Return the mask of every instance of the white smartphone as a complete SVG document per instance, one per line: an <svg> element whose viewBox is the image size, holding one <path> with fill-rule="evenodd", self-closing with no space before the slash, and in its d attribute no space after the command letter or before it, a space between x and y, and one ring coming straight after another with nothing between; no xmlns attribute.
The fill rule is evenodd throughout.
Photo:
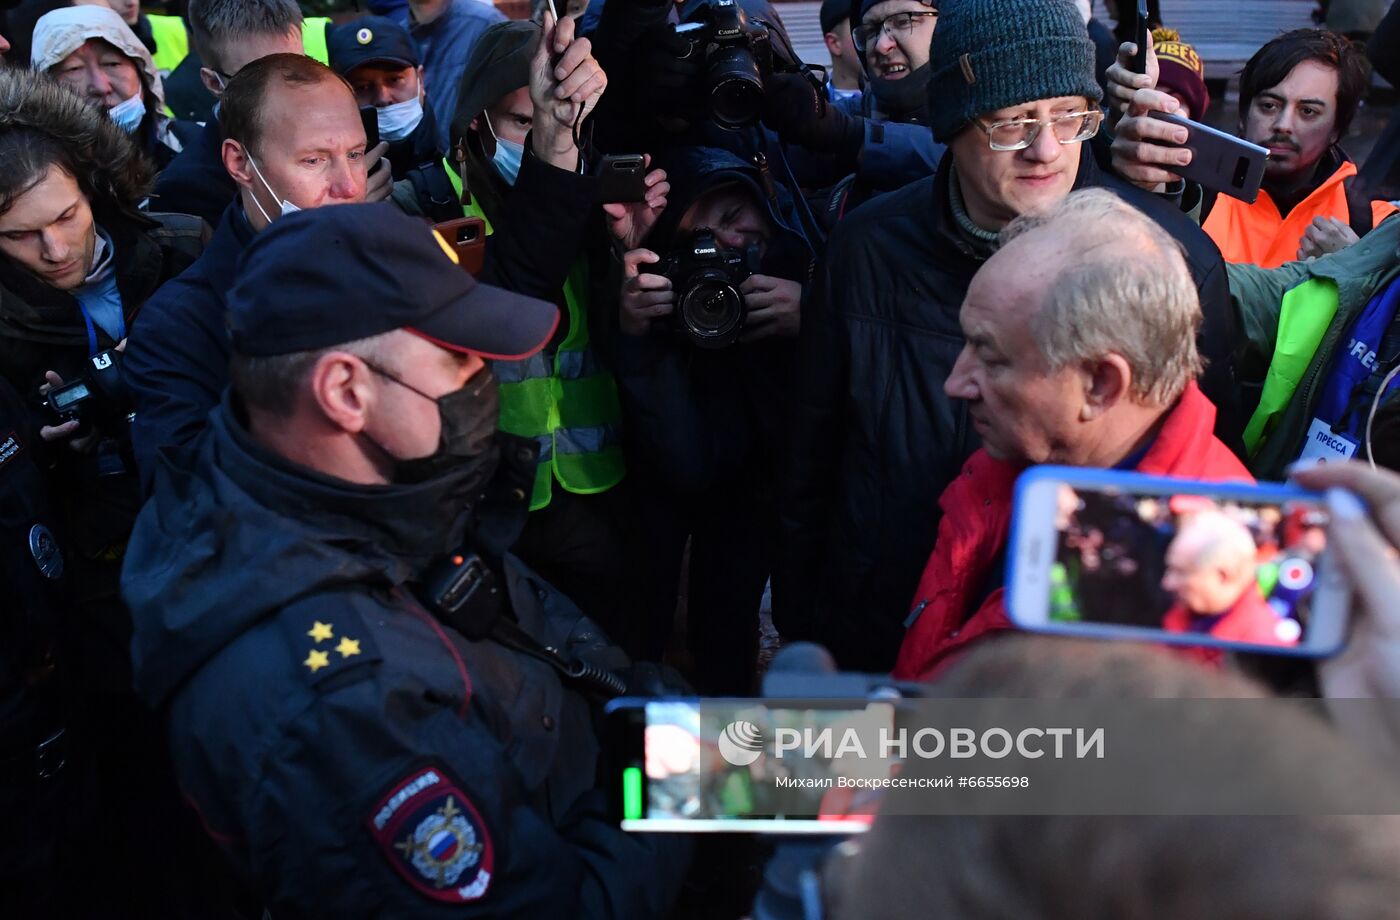
<svg viewBox="0 0 1400 920"><path fill-rule="evenodd" d="M1328 513L1322 496L1280 484L1221 484L1091 469L1045 466L1029 470L1018 480L1007 567L1007 610L1020 628L1050 633L1158 642L1317 658L1335 655L1344 646L1350 595L1348 583L1327 552Z"/></svg>

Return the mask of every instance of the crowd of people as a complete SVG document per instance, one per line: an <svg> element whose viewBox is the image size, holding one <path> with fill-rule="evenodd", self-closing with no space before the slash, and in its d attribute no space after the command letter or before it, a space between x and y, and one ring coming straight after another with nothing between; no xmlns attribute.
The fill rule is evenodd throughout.
<svg viewBox="0 0 1400 920"><path fill-rule="evenodd" d="M1149 48L1083 0L824 0L819 19L831 63L800 60L770 0L596 0L501 9L480 0L371 0L367 10L275 0L189 0L158 8L131 0L23 0L0 19L0 802L0 900L14 916L151 917L443 916L724 917L748 911L760 859L752 850L696 847L682 835L625 834L610 816L599 770L601 704L619 695L753 696L763 634L824 645L842 670L891 675L949 697L1400 697L1400 181L1393 124L1361 165L1344 148L1377 75L1400 81L1400 5L1358 27L1290 30L1261 46L1238 75L1238 136L1270 151L1259 196L1249 203L1184 180L1186 130L1158 113L1205 119L1221 89L1165 4L1153 4ZM1292 817L1258 835L1245 819L879 819L863 843L837 848L822 871L828 916L1383 917L1400 901L1400 821ZM1181 523L1153 574L1116 572L1085 506L1065 511L1077 564L1109 586L1091 602L1123 623L1126 580L1163 601L1150 619L1165 630L1290 646L1255 578L1263 524L1332 554L1355 588L1348 651L1321 663L1259 655L1183 656L1160 646L1010 636L1005 573L1017 477L1045 463L1219 482L1292 479L1325 494L1330 526L1209 510ZM1400 722L1338 720L1328 748L1340 763L1400 751ZM1300 721L1296 755L1257 768L1298 772L1299 794L1327 802L1329 769Z"/></svg>

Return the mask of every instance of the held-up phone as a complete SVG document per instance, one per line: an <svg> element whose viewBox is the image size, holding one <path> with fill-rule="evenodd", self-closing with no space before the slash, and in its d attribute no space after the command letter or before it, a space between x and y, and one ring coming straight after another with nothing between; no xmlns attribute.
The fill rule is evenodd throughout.
<svg viewBox="0 0 1400 920"><path fill-rule="evenodd" d="M877 810L879 793L871 791L870 770L890 771L886 761L860 756L830 739L845 739L850 730L873 752L881 732L892 733L896 706L890 701L775 700L767 699L622 698L606 706L604 770L612 815L626 832L755 832L777 834L840 834L866 831Z"/></svg>
<svg viewBox="0 0 1400 920"><path fill-rule="evenodd" d="M1134 25L1131 33L1137 49L1131 63L1131 71L1138 74L1147 74L1148 53L1149 13L1147 0L1136 0L1136 8Z"/></svg>
<svg viewBox="0 0 1400 920"><path fill-rule="evenodd" d="M486 234L484 221L476 217L465 217L434 224L434 229L457 256L459 266L473 276L479 276L484 264Z"/></svg>
<svg viewBox="0 0 1400 920"><path fill-rule="evenodd" d="M645 157L640 154L622 154L603 156L594 173L599 181L597 203L628 203L645 201L647 190L645 183L646 165Z"/></svg>
<svg viewBox="0 0 1400 920"><path fill-rule="evenodd" d="M379 127L377 117L377 110L375 106L359 106L359 112L366 137L366 152L370 151L380 143Z"/></svg>
<svg viewBox="0 0 1400 920"><path fill-rule="evenodd" d="M1013 622L1023 629L1056 634L1145 641L1307 657L1325 657L1337 653L1344 644L1350 590L1327 549L1328 514L1322 496L1281 484L1216 484L1123 472L1047 466L1029 470L1018 480L1007 567L1007 610Z"/></svg>
<svg viewBox="0 0 1400 920"><path fill-rule="evenodd" d="M1171 171L1208 189L1251 203L1257 199L1268 156L1267 149L1211 127L1176 115L1153 111L1150 117L1187 129L1188 136L1184 146L1192 151L1192 161L1185 167L1170 167Z"/></svg>

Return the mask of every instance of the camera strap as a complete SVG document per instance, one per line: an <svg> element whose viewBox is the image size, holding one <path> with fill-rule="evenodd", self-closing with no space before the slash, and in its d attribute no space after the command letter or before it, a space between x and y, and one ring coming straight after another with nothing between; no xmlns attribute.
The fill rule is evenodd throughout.
<svg viewBox="0 0 1400 920"><path fill-rule="evenodd" d="M622 679L608 670L563 654L556 648L542 644L522 628L510 612L508 599L496 571L477 553L464 549L430 565L420 581L419 598L437 618L470 640L492 641L549 665L565 681L582 691L606 700L623 695L627 687Z"/></svg>

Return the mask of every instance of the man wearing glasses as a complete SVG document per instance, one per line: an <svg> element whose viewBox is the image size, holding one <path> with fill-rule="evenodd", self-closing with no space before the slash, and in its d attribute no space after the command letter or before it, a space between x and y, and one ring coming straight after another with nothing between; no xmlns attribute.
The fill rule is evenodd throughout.
<svg viewBox="0 0 1400 920"><path fill-rule="evenodd" d="M852 30L852 41L866 68L873 104L866 113L882 121L917 121L924 124L928 105L929 49L938 16L938 6L931 0L862 0L859 23Z"/></svg>
<svg viewBox="0 0 1400 920"><path fill-rule="evenodd" d="M938 498L979 444L965 404L945 396L944 385L964 344L958 314L972 276L999 247L999 233L1014 217L1055 206L1076 188L1106 187L1153 218L1183 247L1206 316L1199 346L1208 363L1200 388L1220 408L1216 433L1239 453L1243 423L1230 373L1229 351L1234 338L1223 262L1211 241L1185 215L1100 169L1087 142L1101 122L1093 49L1082 19L1071 0L964 0L944 7L933 38L929 69L929 119L934 139L949 145L936 174L858 207L837 225L817 289L804 314L788 491L784 497L782 558L774 577L774 620L784 639L813 638L830 648L844 669L887 671L902 640L914 590L938 531Z"/></svg>

